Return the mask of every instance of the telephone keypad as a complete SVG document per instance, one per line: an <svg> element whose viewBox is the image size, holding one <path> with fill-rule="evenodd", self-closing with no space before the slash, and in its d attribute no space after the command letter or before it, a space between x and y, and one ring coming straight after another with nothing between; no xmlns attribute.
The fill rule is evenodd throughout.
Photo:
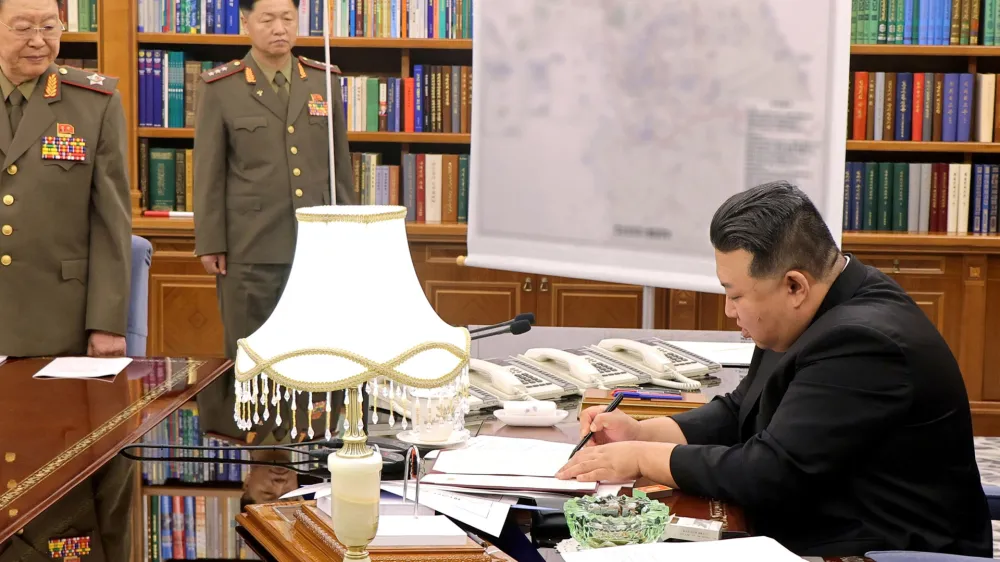
<svg viewBox="0 0 1000 562"><path fill-rule="evenodd" d="M588 356L583 356L586 361L595 367L602 377L606 377L626 374L625 372L618 368L603 362L596 358Z"/></svg>
<svg viewBox="0 0 1000 562"><path fill-rule="evenodd" d="M508 366L508 371L513 375L527 388L535 388L552 384L547 381L540 378L532 374L513 366Z"/></svg>

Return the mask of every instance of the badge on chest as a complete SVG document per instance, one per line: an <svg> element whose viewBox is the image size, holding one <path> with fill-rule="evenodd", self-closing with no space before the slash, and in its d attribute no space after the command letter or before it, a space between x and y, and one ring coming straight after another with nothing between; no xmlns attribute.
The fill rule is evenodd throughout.
<svg viewBox="0 0 1000 562"><path fill-rule="evenodd" d="M308 110L310 116L328 116L328 105L322 98L321 94L311 94L311 98L308 102Z"/></svg>
<svg viewBox="0 0 1000 562"><path fill-rule="evenodd" d="M74 126L70 124L58 123L56 136L44 136L42 139L42 159L47 160L56 160L83 161L86 157L86 141L82 138L75 136L75 130Z"/></svg>

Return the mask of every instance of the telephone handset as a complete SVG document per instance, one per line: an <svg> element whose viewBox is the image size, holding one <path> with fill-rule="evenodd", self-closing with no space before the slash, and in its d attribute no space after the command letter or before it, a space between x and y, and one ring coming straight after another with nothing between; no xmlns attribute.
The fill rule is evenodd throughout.
<svg viewBox="0 0 1000 562"><path fill-rule="evenodd" d="M558 377L577 385L582 389L593 388L605 388L604 381L599 370L584 357L560 349L548 348L532 348L524 352L523 357L533 362L540 368Z"/></svg>
<svg viewBox="0 0 1000 562"><path fill-rule="evenodd" d="M602 340L598 343L598 349L643 370L652 377L652 383L664 387L690 391L701 388L700 382L691 379L681 374L675 367L671 359L658 349L650 345L636 341L622 338L610 338Z"/></svg>
<svg viewBox="0 0 1000 562"><path fill-rule="evenodd" d="M480 359L470 358L469 365L469 373L471 385L478 387L498 397L502 400L513 400L557 398L564 394L563 389L549 381L520 369L515 365L502 365Z"/></svg>
<svg viewBox="0 0 1000 562"><path fill-rule="evenodd" d="M516 400L528 397L527 388L503 366L479 359L469 358L469 374L471 383L492 392L504 400Z"/></svg>

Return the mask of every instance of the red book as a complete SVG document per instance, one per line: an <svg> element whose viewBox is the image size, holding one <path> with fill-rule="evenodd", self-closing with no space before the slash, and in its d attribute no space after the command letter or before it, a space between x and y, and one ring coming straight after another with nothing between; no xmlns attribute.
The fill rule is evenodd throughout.
<svg viewBox="0 0 1000 562"><path fill-rule="evenodd" d="M416 185L415 194L416 216L415 223L426 223L425 209L426 205L425 171L425 154L416 154Z"/></svg>
<svg viewBox="0 0 1000 562"><path fill-rule="evenodd" d="M414 118L415 106L415 97L414 99L415 85L414 78L410 77L403 80L404 102L404 132L415 132Z"/></svg>
<svg viewBox="0 0 1000 562"><path fill-rule="evenodd" d="M852 140L866 140L866 133L868 81L868 72L855 72L855 77L854 98L853 103L854 107L852 129Z"/></svg>
<svg viewBox="0 0 1000 562"><path fill-rule="evenodd" d="M905 140L921 141L923 137L922 129L923 123L924 93L924 85L925 73L914 73L913 78L912 101L911 105L912 121L911 131L912 135L911 139Z"/></svg>

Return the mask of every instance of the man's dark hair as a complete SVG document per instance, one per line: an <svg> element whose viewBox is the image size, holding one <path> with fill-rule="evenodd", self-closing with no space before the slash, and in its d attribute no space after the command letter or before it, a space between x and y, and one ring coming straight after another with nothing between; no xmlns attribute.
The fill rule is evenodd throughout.
<svg viewBox="0 0 1000 562"><path fill-rule="evenodd" d="M710 238L714 249L724 253L741 250L751 253L750 276L758 279L776 276L794 269L808 273L817 279L824 279L839 255L839 251L831 234L821 215L809 198L801 190L785 181L778 181L757 186L732 196L716 211L710 226Z"/></svg>
<svg viewBox="0 0 1000 562"><path fill-rule="evenodd" d="M239 7L241 12L248 13L253 10L254 6L258 0L239 0ZM291 0L293 4L296 8L299 8L300 0Z"/></svg>

